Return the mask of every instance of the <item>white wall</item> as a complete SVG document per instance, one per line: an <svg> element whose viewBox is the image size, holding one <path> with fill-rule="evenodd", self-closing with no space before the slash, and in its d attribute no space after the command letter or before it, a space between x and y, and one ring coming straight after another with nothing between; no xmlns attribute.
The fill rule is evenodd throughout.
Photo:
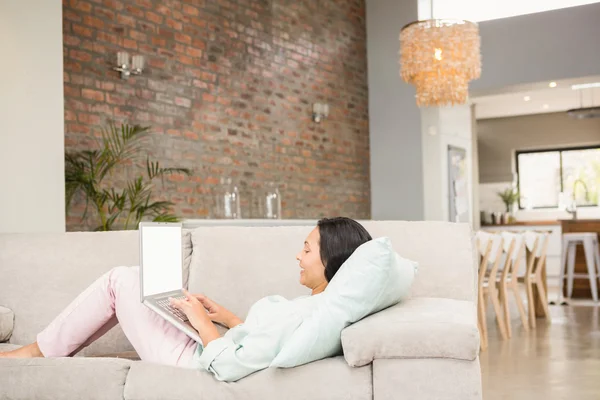
<svg viewBox="0 0 600 400"><path fill-rule="evenodd" d="M417 18L417 0L400 1L396 0L366 0L367 44L368 68L371 181L371 207L373 219L391 219L417 220L423 218L423 189L420 112L415 103L415 91L413 87L403 82L399 76L398 52L399 48L399 34L401 27Z"/></svg>
<svg viewBox="0 0 600 400"><path fill-rule="evenodd" d="M472 166L473 162L472 141L472 129L471 107L467 105L450 107L438 107L422 108L421 113L422 137L423 167L424 193L424 220L432 220L449 221L449 202L448 159L448 147L453 146L465 149L467 169L466 173L469 198L469 222L473 222L473 175Z"/></svg>
<svg viewBox="0 0 600 400"><path fill-rule="evenodd" d="M65 232L64 167L64 109L63 86L62 11L62 2L58 0L30 0L24 1L0 0L0 53L2 57L0 70L0 232Z"/></svg>

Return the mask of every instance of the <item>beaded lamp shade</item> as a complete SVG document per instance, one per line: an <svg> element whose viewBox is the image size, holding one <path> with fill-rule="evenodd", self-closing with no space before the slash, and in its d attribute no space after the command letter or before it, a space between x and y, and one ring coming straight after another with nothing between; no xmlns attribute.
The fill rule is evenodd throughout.
<svg viewBox="0 0 600 400"><path fill-rule="evenodd" d="M416 100L418 106L436 106L460 104L466 103L468 94L468 82L481 76L480 39L478 25L472 22L460 20L448 20L432 19L414 22L401 29L400 36L400 74L403 80L416 86Z"/></svg>

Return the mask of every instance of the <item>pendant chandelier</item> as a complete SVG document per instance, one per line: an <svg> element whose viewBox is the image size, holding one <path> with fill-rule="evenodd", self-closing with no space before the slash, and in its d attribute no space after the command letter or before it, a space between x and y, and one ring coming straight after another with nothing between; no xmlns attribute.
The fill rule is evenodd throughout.
<svg viewBox="0 0 600 400"><path fill-rule="evenodd" d="M413 22L403 27L400 33L400 74L403 80L416 86L416 101L418 106L438 106L460 104L466 103L468 95L468 82L481 76L480 38L478 24L464 20L434 19L432 8L432 19Z"/></svg>

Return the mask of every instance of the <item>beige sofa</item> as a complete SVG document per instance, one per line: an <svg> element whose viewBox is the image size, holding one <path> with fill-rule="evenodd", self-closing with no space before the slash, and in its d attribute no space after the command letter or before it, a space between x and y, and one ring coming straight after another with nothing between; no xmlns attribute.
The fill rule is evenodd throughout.
<svg viewBox="0 0 600 400"><path fill-rule="evenodd" d="M13 360L0 358L0 399L174 399L328 399L376 400L393 399L481 399L481 379L478 355L479 343L476 315L476 273L471 231L467 225L429 222L368 222L363 223L374 237L389 236L398 253L421 264L409 300L364 319L346 329L342 334L343 355L291 369L266 369L233 383L218 382L206 371L178 368L114 357L114 354L133 350L118 325L74 358ZM0 338L9 337L8 343L0 344L0 352L34 341L38 333L80 292L96 278L116 265L138 265L138 232L46 234L0 234L0 307ZM280 294L289 298L308 293L298 282L298 268L295 257L312 226L288 227L203 227L187 231L184 242L186 284L192 292L205 293L244 318L252 302L270 294ZM108 354L113 357L78 357Z"/></svg>

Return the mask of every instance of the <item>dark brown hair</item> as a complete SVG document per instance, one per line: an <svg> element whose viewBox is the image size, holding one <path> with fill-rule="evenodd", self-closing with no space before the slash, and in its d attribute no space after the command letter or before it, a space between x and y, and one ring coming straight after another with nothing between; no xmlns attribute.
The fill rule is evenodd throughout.
<svg viewBox="0 0 600 400"><path fill-rule="evenodd" d="M325 276L328 282L330 281L342 265L352 254L359 246L373 239L363 226L356 221L345 217L336 217L334 218L324 218L318 221L318 225L320 237L320 255L322 262L325 267Z"/></svg>

